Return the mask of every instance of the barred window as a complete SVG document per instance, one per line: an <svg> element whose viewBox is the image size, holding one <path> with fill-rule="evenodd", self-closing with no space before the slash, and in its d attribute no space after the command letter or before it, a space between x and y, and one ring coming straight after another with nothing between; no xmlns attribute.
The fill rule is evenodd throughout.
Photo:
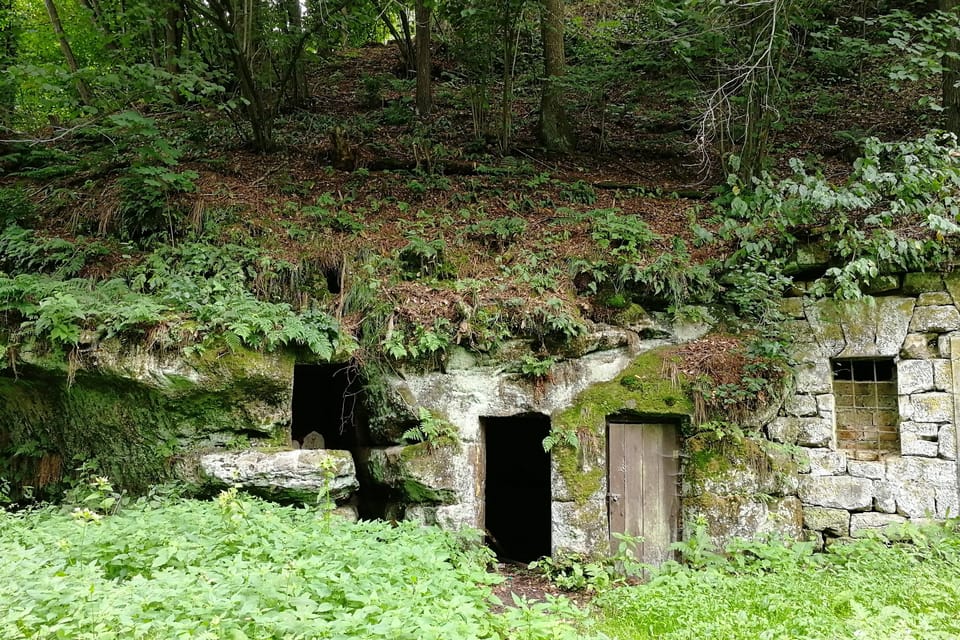
<svg viewBox="0 0 960 640"><path fill-rule="evenodd" d="M896 365L892 359L837 359L832 361L833 385L836 402L836 423L838 448L846 451L851 458L862 460L878 460L890 454L900 454L900 444Z"/></svg>

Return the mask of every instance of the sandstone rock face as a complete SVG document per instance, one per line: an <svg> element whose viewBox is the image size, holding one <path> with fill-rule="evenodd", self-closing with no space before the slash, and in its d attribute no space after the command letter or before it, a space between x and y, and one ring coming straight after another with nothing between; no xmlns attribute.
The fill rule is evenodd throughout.
<svg viewBox="0 0 960 640"><path fill-rule="evenodd" d="M279 501L309 504L316 503L319 496L327 495L336 502L346 502L359 488L353 458L350 452L334 450L295 450L270 453L252 450L246 451L208 454L200 457L200 471L210 485L226 487L236 486L262 496Z"/></svg>
<svg viewBox="0 0 960 640"><path fill-rule="evenodd" d="M478 445L447 445L435 446L429 443L412 444L382 448L366 448L359 451L358 458L361 479L366 483L390 490L398 499L407 504L439 504L457 502L457 495L466 495L476 485L480 462Z"/></svg>

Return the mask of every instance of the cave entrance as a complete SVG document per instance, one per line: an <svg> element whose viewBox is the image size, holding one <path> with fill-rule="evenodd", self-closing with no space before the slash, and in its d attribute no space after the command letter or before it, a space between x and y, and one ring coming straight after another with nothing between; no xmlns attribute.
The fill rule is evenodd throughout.
<svg viewBox="0 0 960 640"><path fill-rule="evenodd" d="M295 364L292 403L292 417L291 436L301 447L351 450L355 449L357 442L358 413L361 408L362 380L358 368L351 364Z"/></svg>
<svg viewBox="0 0 960 640"><path fill-rule="evenodd" d="M526 563L551 553L551 502L550 457L541 444L550 431L550 417L540 414L523 414L509 417L485 417L481 419L485 448L485 478L484 523L489 543L500 559Z"/></svg>

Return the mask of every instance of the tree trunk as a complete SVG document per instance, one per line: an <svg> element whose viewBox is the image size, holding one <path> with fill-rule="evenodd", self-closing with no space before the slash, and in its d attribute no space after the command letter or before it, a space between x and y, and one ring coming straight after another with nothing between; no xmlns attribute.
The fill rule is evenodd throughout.
<svg viewBox="0 0 960 640"><path fill-rule="evenodd" d="M548 150L564 152L569 151L573 145L573 137L566 114L561 81L565 73L564 36L564 7L563 0L544 0L541 12L541 27L544 61L544 81L541 95L540 116L538 127L538 139Z"/></svg>
<svg viewBox="0 0 960 640"><path fill-rule="evenodd" d="M431 31L430 27L431 11L425 0L416 0L415 10L416 26L416 99L417 112L421 118L427 117L432 109L432 79L431 56Z"/></svg>
<svg viewBox="0 0 960 640"><path fill-rule="evenodd" d="M302 104L307 97L308 92L305 69L301 58L302 48L295 45L288 47L287 55L291 58L293 66L292 73L292 85L291 96L294 104ZM303 35L303 25L301 4L299 0L285 0L288 28L289 33L298 39Z"/></svg>
<svg viewBox="0 0 960 640"><path fill-rule="evenodd" d="M503 77L501 99L501 120L500 143L501 151L505 152L509 149L512 135L512 120L514 64L515 50L513 31L514 21L509 14L504 14L503 41Z"/></svg>
<svg viewBox="0 0 960 640"><path fill-rule="evenodd" d="M5 71L7 67L15 62L18 42L14 0L0 0L0 71ZM16 102L16 86L7 74L0 73L0 121L5 121L7 115L13 112Z"/></svg>
<svg viewBox="0 0 960 640"><path fill-rule="evenodd" d="M76 75L79 71L79 67L71 47L62 26L54 0L44 0L50 21L54 31L58 38L60 47L70 72ZM93 101L92 93L86 82L81 78L75 77L74 82L80 98L81 104L86 105L92 105Z"/></svg>
<svg viewBox="0 0 960 640"><path fill-rule="evenodd" d="M167 6L164 18L164 67L167 72L173 75L178 74L180 70L179 63L179 57L182 51L184 36L185 10L180 2L170 2ZM183 97L176 89L171 88L171 98L175 104L183 104Z"/></svg>
<svg viewBox="0 0 960 640"><path fill-rule="evenodd" d="M960 80L960 57L960 39L952 38L945 49L948 55L944 56L943 63L944 71L942 77L943 105L945 111L946 121L945 125L948 131L960 136L960 89L957 85ZM942 11L950 13L953 20L957 20L957 11L960 0L940 0L939 7Z"/></svg>
<svg viewBox="0 0 960 640"><path fill-rule="evenodd" d="M203 4L196 2L191 5L209 19L228 39L229 54L232 59L240 92L247 102L244 107L251 129L253 146L256 151L265 152L273 151L275 147L272 129L274 114L267 97L257 82L253 65L253 42L255 35L245 21L232 15L233 7L231 0L209 0ZM253 0L239 0L247 8L246 17L250 19L252 12Z"/></svg>

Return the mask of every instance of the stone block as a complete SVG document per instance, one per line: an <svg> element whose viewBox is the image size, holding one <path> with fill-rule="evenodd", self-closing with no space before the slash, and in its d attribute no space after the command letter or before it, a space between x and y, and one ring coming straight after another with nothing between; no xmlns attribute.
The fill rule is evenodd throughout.
<svg viewBox="0 0 960 640"><path fill-rule="evenodd" d="M906 337L911 316L914 310L915 301L911 298L895 297L885 297L876 299L877 311L876 316L876 355L892 357L897 355ZM859 319L855 316L850 320L855 324ZM851 354L851 356L868 355L866 352L862 354Z"/></svg>
<svg viewBox="0 0 960 640"><path fill-rule="evenodd" d="M944 291L944 285L943 278L938 273L928 273L914 272L905 274L903 278L902 290L905 295L916 295L928 292Z"/></svg>
<svg viewBox="0 0 960 640"><path fill-rule="evenodd" d="M348 505L339 506L331 510L330 514L351 522L357 522L359 519L359 515L356 507L353 505L348 504Z"/></svg>
<svg viewBox="0 0 960 640"><path fill-rule="evenodd" d="M796 383L796 391L799 393L812 394L824 394L831 393L832 389L832 372L828 361L824 359L811 362L804 362L797 365L794 370Z"/></svg>
<svg viewBox="0 0 960 640"><path fill-rule="evenodd" d="M871 461L847 460L847 471L851 476L868 478L878 480L882 480L886 478L885 465L884 461Z"/></svg>
<svg viewBox="0 0 960 640"><path fill-rule="evenodd" d="M797 540L802 534L803 515L801 502L796 497L790 496L773 499L761 499L745 496L723 496L711 494L705 494L694 498L685 499L682 506L683 522L693 522L701 516L706 520L709 534L713 543L721 548L736 538L750 538L765 534L774 534Z"/></svg>
<svg viewBox="0 0 960 640"><path fill-rule="evenodd" d="M781 311L785 316L797 319L801 319L805 317L803 301L803 297L789 297L782 299L780 307Z"/></svg>
<svg viewBox="0 0 960 640"><path fill-rule="evenodd" d="M832 509L820 507L803 507L804 526L812 531L822 532L834 537L848 536L850 529L850 513L842 509Z"/></svg>
<svg viewBox="0 0 960 640"><path fill-rule="evenodd" d="M875 295L897 291L901 288L900 279L897 275L887 274L875 277L871 279L864 292L870 295Z"/></svg>
<svg viewBox="0 0 960 640"><path fill-rule="evenodd" d="M930 292L924 292L919 295L916 303L918 307L925 306L945 306L954 304L952 297L947 291L934 291Z"/></svg>
<svg viewBox="0 0 960 640"><path fill-rule="evenodd" d="M792 394L787 396L784 402L784 410L788 416L803 417L815 416L818 415L818 410L817 401L815 396L799 394Z"/></svg>
<svg viewBox="0 0 960 640"><path fill-rule="evenodd" d="M847 476L807 476L801 479L798 491L799 497L805 505L856 511L870 509L873 504L873 481L865 478L859 478Z"/></svg>
<svg viewBox="0 0 960 640"><path fill-rule="evenodd" d="M918 456L935 458L938 456L939 448L937 440L928 440L914 434L904 432L901 436L901 454L905 456Z"/></svg>
<svg viewBox="0 0 960 640"><path fill-rule="evenodd" d="M579 553L596 553L600 550L607 550L609 542L605 502L602 498L589 500L582 505L574 502L552 502L552 544L554 551L561 549Z"/></svg>
<svg viewBox="0 0 960 640"><path fill-rule="evenodd" d="M934 438L938 435L939 429L939 425L935 423L920 423L909 421L905 421L900 423L900 431L902 436L908 434L915 437L926 438Z"/></svg>
<svg viewBox="0 0 960 640"><path fill-rule="evenodd" d="M906 457L891 457L886 460L886 476L889 481L899 483L910 481L917 481L931 485L957 488L957 468L956 463L946 460L908 456Z"/></svg>
<svg viewBox="0 0 960 640"><path fill-rule="evenodd" d="M934 390L934 370L932 360L901 360L897 366L897 385L899 394L911 394Z"/></svg>
<svg viewBox="0 0 960 640"><path fill-rule="evenodd" d="M775 442L786 444L796 444L799 431L798 420L800 418L787 416L788 417L778 417L768 424L766 428L768 438Z"/></svg>
<svg viewBox="0 0 960 640"><path fill-rule="evenodd" d="M818 300L806 306L806 316L812 333L820 347L820 357L829 358L837 356L847 345L843 327L841 323L842 317L839 304L833 300Z"/></svg>
<svg viewBox="0 0 960 640"><path fill-rule="evenodd" d="M946 290L950 293L955 303L960 303L960 274L955 272L945 276L943 279Z"/></svg>
<svg viewBox="0 0 960 640"><path fill-rule="evenodd" d="M952 420L954 415L953 400L952 394L941 392L930 392L911 395L910 400L911 409L909 419L918 422L947 422Z"/></svg>
<svg viewBox="0 0 960 640"><path fill-rule="evenodd" d="M926 483L911 481L895 484L894 492L897 506L896 511L899 515L915 518L933 517L936 513L936 496L934 487Z"/></svg>
<svg viewBox="0 0 960 640"><path fill-rule="evenodd" d="M406 506L403 519L409 521L417 522L425 525L438 526L445 529L457 531L466 527L478 528L483 526L478 520L479 507L475 503L467 502L449 505L431 505L419 504Z"/></svg>
<svg viewBox="0 0 960 640"><path fill-rule="evenodd" d="M315 503L321 493L327 494L332 499L339 502L348 500L359 488L353 457L349 451L325 450L299 450L272 452L268 453L254 450L202 455L200 459L200 469L203 476L214 486L238 486L255 494L283 502Z"/></svg>
<svg viewBox="0 0 960 640"><path fill-rule="evenodd" d="M956 432L955 428L953 424L946 424L941 426L938 435L938 457L949 460L955 460L957 451Z"/></svg>
<svg viewBox="0 0 960 640"><path fill-rule="evenodd" d="M940 334L937 339L937 346L940 357L945 358L951 357L951 338L958 334L955 333Z"/></svg>
<svg viewBox="0 0 960 640"><path fill-rule="evenodd" d="M470 352L466 349L458 345L454 345L447 350L445 367L447 371L474 369L477 365L477 358Z"/></svg>
<svg viewBox="0 0 960 640"><path fill-rule="evenodd" d="M939 357L938 344L938 338L936 334L916 333L910 333L905 338L900 349L899 355L903 358L908 359L933 359Z"/></svg>
<svg viewBox="0 0 960 640"><path fill-rule="evenodd" d="M925 332L943 333L960 329L960 311L953 305L917 307L909 326L911 332L927 333Z"/></svg>
<svg viewBox="0 0 960 640"><path fill-rule="evenodd" d="M816 398L817 408L822 417L832 416L836 409L836 403L834 394L831 393L827 394L823 394L815 396Z"/></svg>
<svg viewBox="0 0 960 640"><path fill-rule="evenodd" d="M874 499L873 510L884 513L896 513L896 507L895 486L889 482L885 481L874 481Z"/></svg>
<svg viewBox="0 0 960 640"><path fill-rule="evenodd" d="M424 442L413 445L359 449L358 462L364 486L376 486L391 490L409 504L418 503L457 503L474 494L479 453L479 445L439 446Z"/></svg>
<svg viewBox="0 0 960 640"><path fill-rule="evenodd" d="M851 537L856 538L864 537L870 532L880 531L881 532L889 526L902 524L907 520L901 516L892 514L874 513L859 513L851 515L850 524L850 533Z"/></svg>
<svg viewBox="0 0 960 640"><path fill-rule="evenodd" d="M934 388L939 391L947 391L949 392L953 390L953 378L951 362L949 359L937 359L932 361L934 374Z"/></svg>
<svg viewBox="0 0 960 640"><path fill-rule="evenodd" d="M807 452L810 462L810 475L815 476L839 475L845 473L847 466L847 462L845 453L824 448L809 448Z"/></svg>
<svg viewBox="0 0 960 640"><path fill-rule="evenodd" d="M833 445L834 439L834 430L832 421L820 418L796 418L798 429L796 443L801 446L808 447L828 447Z"/></svg>
<svg viewBox="0 0 960 640"><path fill-rule="evenodd" d="M948 488L934 487L936 507L936 517L939 518L957 517L960 512L960 503L958 503L958 494L956 490L952 488Z"/></svg>

